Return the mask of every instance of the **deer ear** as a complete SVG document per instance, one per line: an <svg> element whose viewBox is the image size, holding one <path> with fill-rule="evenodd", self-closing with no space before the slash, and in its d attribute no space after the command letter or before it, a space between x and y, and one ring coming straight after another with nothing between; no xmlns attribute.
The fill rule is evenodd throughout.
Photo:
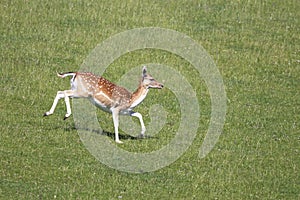
<svg viewBox="0 0 300 200"><path fill-rule="evenodd" d="M147 72L147 70L146 66L143 66L142 72L142 76L145 76Z"/></svg>

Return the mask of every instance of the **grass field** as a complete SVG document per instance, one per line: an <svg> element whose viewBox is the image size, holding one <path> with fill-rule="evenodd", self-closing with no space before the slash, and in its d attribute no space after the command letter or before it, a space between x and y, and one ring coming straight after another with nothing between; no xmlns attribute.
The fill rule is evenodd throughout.
<svg viewBox="0 0 300 200"><path fill-rule="evenodd" d="M0 107L0 157L0 199L277 199L300 199L299 154L300 132L300 35L300 5L296 0L252 1L182 1L80 1L2 0L0 6L0 74L1 78L0 87L1 96ZM123 31L142 27L161 27L175 30L191 37L205 48L215 61L223 78L227 95L227 113L223 133L214 149L204 159L199 159L198 152L208 127L210 116L209 93L203 81L198 79L188 62L170 53L158 50L143 50L124 55L110 66L103 76L115 80L132 67L145 63L161 63L169 65L184 75L196 91L201 109L200 125L194 142L181 158L167 167L154 172L139 174L126 173L110 168L96 160L83 145L77 132L72 117L66 121L62 120L65 113L64 101L60 102L54 116L42 118L43 113L49 109L57 90L69 89L69 80L56 78L56 72L76 71L95 46L111 36ZM178 126L178 108L172 104L175 98L170 91L166 90L161 92L153 91L138 109L145 117L145 122L149 123L148 107L152 102L159 103L161 98L168 113L168 122L156 139L134 140L126 140L122 148L134 151L150 151L166 144ZM113 132L111 115L98 111L99 121L105 130Z"/></svg>

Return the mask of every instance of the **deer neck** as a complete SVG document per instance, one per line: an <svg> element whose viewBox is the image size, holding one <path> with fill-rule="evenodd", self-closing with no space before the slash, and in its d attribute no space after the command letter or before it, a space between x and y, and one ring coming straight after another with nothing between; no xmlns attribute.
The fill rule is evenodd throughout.
<svg viewBox="0 0 300 200"><path fill-rule="evenodd" d="M140 84L137 90L134 92L132 94L130 101L131 104L130 107L133 108L140 104L145 98L149 90L149 89L145 87L141 84Z"/></svg>

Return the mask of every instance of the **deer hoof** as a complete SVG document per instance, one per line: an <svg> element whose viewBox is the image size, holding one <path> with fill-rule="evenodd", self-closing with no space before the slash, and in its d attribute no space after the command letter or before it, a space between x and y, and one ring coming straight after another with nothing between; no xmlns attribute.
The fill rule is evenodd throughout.
<svg viewBox="0 0 300 200"><path fill-rule="evenodd" d="M123 142L119 140L116 140L116 143L121 144L123 144Z"/></svg>
<svg viewBox="0 0 300 200"><path fill-rule="evenodd" d="M144 139L145 137L145 135L143 134L141 134L136 137L139 139Z"/></svg>
<svg viewBox="0 0 300 200"><path fill-rule="evenodd" d="M72 114L66 114L64 118L64 120L68 119L71 115Z"/></svg>
<svg viewBox="0 0 300 200"><path fill-rule="evenodd" d="M51 115L53 113L47 112L46 111L43 115L44 117L47 116Z"/></svg>

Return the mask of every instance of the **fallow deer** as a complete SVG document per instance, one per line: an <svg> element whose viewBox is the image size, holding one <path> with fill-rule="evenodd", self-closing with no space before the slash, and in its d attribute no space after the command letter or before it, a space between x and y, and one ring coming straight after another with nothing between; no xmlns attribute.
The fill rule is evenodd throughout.
<svg viewBox="0 0 300 200"><path fill-rule="evenodd" d="M58 91L52 106L50 110L43 115L46 116L53 114L54 111L59 100L60 99L64 98L66 106L67 112L64 118L64 120L71 116L71 109L70 105L69 98L86 98L90 100L93 104L101 109L106 112L112 113L115 135L115 141L118 143L122 143L119 138L118 130L119 122L119 115L126 115L133 116L139 118L141 126L141 135L143 136L146 130L143 120L142 116L139 112L134 112L133 109L142 102L145 98L150 88L162 89L163 85L155 80L151 75L147 73L145 65L142 70L142 77L140 81L139 85L135 92L132 93L123 87L119 86L100 76L97 76L92 73L78 72L72 72L57 74L59 77L64 78L68 76L72 76L71 81L71 90Z"/></svg>

